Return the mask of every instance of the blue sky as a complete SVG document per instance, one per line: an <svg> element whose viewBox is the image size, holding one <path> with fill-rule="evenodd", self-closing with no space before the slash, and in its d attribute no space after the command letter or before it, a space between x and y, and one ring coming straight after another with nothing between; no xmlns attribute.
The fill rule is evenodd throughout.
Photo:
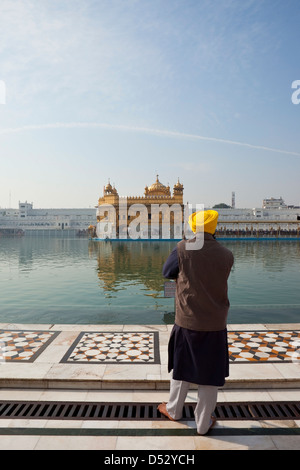
<svg viewBox="0 0 300 470"><path fill-rule="evenodd" d="M158 172L161 183L173 186L179 177L185 188L184 195L185 202L210 206L220 202L231 203L231 192L236 191L236 207L261 207L262 198L282 196L288 204L300 204L299 178L300 172L300 141L299 137L300 105L292 103L292 82L300 79L300 53L299 42L300 6L297 0L1 0L0 7L0 82L5 85L5 96L0 97L0 207L17 206L19 201L33 202L35 207L94 207L109 177L121 195L143 195L145 185L153 183Z"/></svg>

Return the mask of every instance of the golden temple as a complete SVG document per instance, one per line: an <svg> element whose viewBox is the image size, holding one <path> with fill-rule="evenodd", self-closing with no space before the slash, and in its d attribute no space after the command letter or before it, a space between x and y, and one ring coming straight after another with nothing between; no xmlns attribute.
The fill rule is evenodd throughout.
<svg viewBox="0 0 300 470"><path fill-rule="evenodd" d="M122 230L127 230L130 225L132 226L135 219L141 226L140 230L144 232L145 238L148 238L151 223L153 227L155 220L157 223L157 230L161 237L162 227L165 226L174 227L175 215L176 209L180 219L180 224L182 224L184 211L183 198L183 192L184 188L179 180L173 185L173 194L169 185L166 186L159 181L159 177L157 174L155 183L145 187L144 196L136 196L120 197L116 188L109 182L103 189L103 195L98 199L97 212L97 223L105 221L107 225L110 225L110 231L112 231L118 236Z"/></svg>

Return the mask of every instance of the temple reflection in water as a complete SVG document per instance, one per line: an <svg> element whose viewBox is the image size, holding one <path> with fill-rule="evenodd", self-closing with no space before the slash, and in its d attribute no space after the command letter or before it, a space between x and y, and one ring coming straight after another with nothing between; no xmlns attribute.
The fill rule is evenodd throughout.
<svg viewBox="0 0 300 470"><path fill-rule="evenodd" d="M158 242L152 241L153 242L141 241L137 243L129 241L125 243L121 241L106 242L92 243L89 244L90 255L97 258L97 272L102 288L106 293L118 291L125 288L126 283L131 284L142 284L145 288L145 295L159 298L163 298L164 279L162 276L162 266L176 243L171 241Z"/></svg>
<svg viewBox="0 0 300 470"><path fill-rule="evenodd" d="M129 305L132 305L132 316L138 307L140 316L147 315L146 322L153 322L155 311L157 315L162 315L161 320L165 323L172 323L174 319L174 304L171 299L164 299L164 284L165 280L162 275L162 266L176 243L171 241L125 241L109 241L89 242L89 256L97 259L97 274L99 281L99 288L105 298L105 305L113 304L116 310L122 309L122 314L126 315Z"/></svg>

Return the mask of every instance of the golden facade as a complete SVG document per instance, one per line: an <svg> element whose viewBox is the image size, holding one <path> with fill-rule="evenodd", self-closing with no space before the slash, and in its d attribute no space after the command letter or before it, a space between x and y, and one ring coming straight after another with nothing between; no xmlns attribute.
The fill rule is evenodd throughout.
<svg viewBox="0 0 300 470"><path fill-rule="evenodd" d="M152 236L154 233L153 228L155 225L157 232L157 236L161 238L164 226L171 228L171 239L174 235L174 223L182 225L184 212L183 197L183 192L184 188L178 179L177 183L173 186L173 192L171 195L171 190L169 185L166 186L160 182L157 174L155 183L145 187L144 196L130 196L123 198L119 196L117 189L109 183L104 187L102 197L99 198L97 208L97 223L106 221L109 226L110 223L110 231L113 231L117 237L123 232L124 233L134 225L134 221L140 225L141 238L148 238L152 229ZM180 232L179 237L182 237Z"/></svg>

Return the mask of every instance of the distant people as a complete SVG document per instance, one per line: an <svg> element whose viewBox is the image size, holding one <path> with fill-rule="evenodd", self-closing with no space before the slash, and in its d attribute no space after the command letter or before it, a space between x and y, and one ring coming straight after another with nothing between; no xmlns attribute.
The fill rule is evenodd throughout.
<svg viewBox="0 0 300 470"><path fill-rule="evenodd" d="M234 260L232 252L223 246L214 238L218 217L218 212L211 210L194 212L189 219L189 224L195 235L194 239L180 241L171 253L163 266L163 277L176 280L176 307L175 322L170 336L168 348L168 371L173 371L172 378L170 382L170 394L168 403L162 403L157 407L160 412L172 420L181 420L183 407L188 390L191 383L198 385L198 398L195 410L195 417L198 434L205 435L217 420L212 414L215 408L217 401L218 388L224 385L225 379L229 374L229 361L227 337L227 318L229 306L227 282ZM197 234L200 230L204 231L204 243L202 249L191 249L192 245L187 245L195 242Z"/></svg>

